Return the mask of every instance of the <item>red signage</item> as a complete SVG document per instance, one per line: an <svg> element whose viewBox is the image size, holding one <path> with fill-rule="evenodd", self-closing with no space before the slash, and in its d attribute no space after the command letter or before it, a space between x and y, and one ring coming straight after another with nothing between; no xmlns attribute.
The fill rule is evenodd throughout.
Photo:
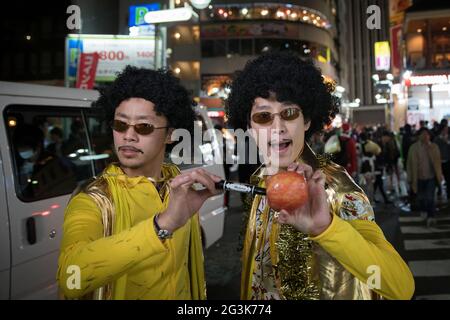
<svg viewBox="0 0 450 320"><path fill-rule="evenodd" d="M392 74L395 76L399 76L402 69L401 45L402 43L402 25L397 25L397 26L390 28L391 45L391 49L392 53L391 52L392 60Z"/></svg>
<svg viewBox="0 0 450 320"><path fill-rule="evenodd" d="M94 86L97 67L99 58L99 54L96 52L92 53L81 53L79 59L79 63L77 75L76 88L85 89L92 89Z"/></svg>

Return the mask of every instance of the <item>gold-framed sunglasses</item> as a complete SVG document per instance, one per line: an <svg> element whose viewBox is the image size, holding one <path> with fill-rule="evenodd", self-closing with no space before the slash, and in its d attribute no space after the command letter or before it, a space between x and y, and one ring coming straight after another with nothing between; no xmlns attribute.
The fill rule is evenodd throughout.
<svg viewBox="0 0 450 320"><path fill-rule="evenodd" d="M155 127L154 125L147 123L139 123L132 125L120 120L113 120L111 123L111 128L115 131L122 133L127 131L129 127L133 127L136 133L140 135L148 135L152 133L155 129L159 129L170 128L168 127Z"/></svg>
<svg viewBox="0 0 450 320"><path fill-rule="evenodd" d="M288 108L278 113L274 113L268 112L267 111L254 113L251 118L252 118L253 122L263 125L271 125L275 117L275 115L279 115L281 119L287 121L291 121L296 119L300 116L301 110L297 108Z"/></svg>

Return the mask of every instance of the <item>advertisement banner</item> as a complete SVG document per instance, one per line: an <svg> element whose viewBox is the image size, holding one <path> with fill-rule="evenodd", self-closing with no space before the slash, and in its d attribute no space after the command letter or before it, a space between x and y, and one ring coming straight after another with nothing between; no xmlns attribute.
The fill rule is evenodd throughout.
<svg viewBox="0 0 450 320"><path fill-rule="evenodd" d="M401 49L402 42L402 25L397 25L397 26L390 28L391 53L392 57L392 74L396 77L398 77L402 68L402 47Z"/></svg>
<svg viewBox="0 0 450 320"><path fill-rule="evenodd" d="M114 80L118 72L122 71L126 65L130 65L149 69L153 69L157 68L155 57L155 37L140 37L120 36L98 35L69 35L66 39L66 80L75 81L78 65L78 58L81 53L92 53L97 52L99 56L98 65L96 75L96 81L105 82L109 82Z"/></svg>
<svg viewBox="0 0 450 320"><path fill-rule="evenodd" d="M383 41L381 42L376 42L375 45L375 66L377 71L382 71L380 70L389 71L390 69L390 58L391 60L390 46L388 41Z"/></svg>
<svg viewBox="0 0 450 320"><path fill-rule="evenodd" d="M403 24L406 10L413 5L413 0L389 0L390 29L390 36L392 55L392 74L396 77L398 77L402 68L402 51L401 47L403 34Z"/></svg>
<svg viewBox="0 0 450 320"><path fill-rule="evenodd" d="M97 68L99 58L99 54L96 52L92 53L81 53L79 60L79 65L77 75L76 88L85 89L91 89L94 87Z"/></svg>

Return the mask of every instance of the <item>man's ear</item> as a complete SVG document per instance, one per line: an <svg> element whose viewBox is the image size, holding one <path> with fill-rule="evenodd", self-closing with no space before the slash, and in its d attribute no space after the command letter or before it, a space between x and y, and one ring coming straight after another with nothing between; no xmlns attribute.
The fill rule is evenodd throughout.
<svg viewBox="0 0 450 320"><path fill-rule="evenodd" d="M172 144L174 142L171 137L173 132L174 132L174 128L168 128L166 138L165 144Z"/></svg>
<svg viewBox="0 0 450 320"><path fill-rule="evenodd" d="M305 132L308 131L311 125L311 120L307 120L309 121L305 122Z"/></svg>

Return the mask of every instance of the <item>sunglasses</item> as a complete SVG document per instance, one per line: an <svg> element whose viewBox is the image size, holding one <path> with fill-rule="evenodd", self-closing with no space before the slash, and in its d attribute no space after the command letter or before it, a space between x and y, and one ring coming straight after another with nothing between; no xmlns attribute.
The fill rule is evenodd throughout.
<svg viewBox="0 0 450 320"><path fill-rule="evenodd" d="M251 118L252 118L253 122L258 123L256 124L268 125L272 124L273 121L275 117L275 115L280 115L281 119L287 121L291 121L296 119L300 116L301 110L297 108L289 108L285 109L279 113L264 112L260 112L253 114Z"/></svg>
<svg viewBox="0 0 450 320"><path fill-rule="evenodd" d="M151 124L147 123L140 123L132 125L122 121L118 120L113 120L111 124L111 128L115 131L122 133L127 131L129 127L134 127L135 132L140 135L148 135L152 133L155 129L160 129L169 128L167 127L155 127Z"/></svg>

